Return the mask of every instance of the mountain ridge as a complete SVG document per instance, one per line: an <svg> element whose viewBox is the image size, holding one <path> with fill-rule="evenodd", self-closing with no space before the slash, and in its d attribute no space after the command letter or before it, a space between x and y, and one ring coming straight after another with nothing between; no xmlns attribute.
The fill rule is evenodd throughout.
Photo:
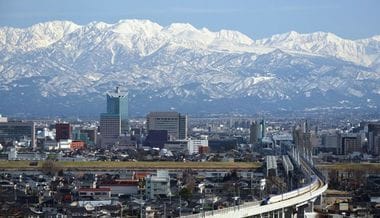
<svg viewBox="0 0 380 218"><path fill-rule="evenodd" d="M148 20L122 20L114 24L109 24L102 22L92 22L86 25L78 25L72 22L59 21L49 22L22 29L0 28L0 94L6 101L0 104L0 111L22 113L22 108L17 107L18 104L32 105L33 113L79 113L72 108L77 105L84 114L90 104L95 112L103 111L104 93L118 84L130 90L131 106L132 114L156 109L181 108L190 112L200 110L217 112L216 106L222 112L233 110L244 112L263 110L270 110L277 107L288 110L320 107L367 108L376 108L380 106L380 45L379 36L356 40L343 39L331 33L318 32L310 34L301 34L293 31L263 39L254 40L237 31L227 30L212 32L206 28L198 29L189 24L172 24L165 27ZM59 104L46 109L37 104L45 104L52 100ZM227 102L234 102L237 108L226 107ZM12 39L17 43L6 44ZM317 102L310 102L314 97ZM16 107L10 110L9 105Z"/></svg>
<svg viewBox="0 0 380 218"><path fill-rule="evenodd" d="M175 36L182 39L186 37L185 33L202 35L205 39L199 40L209 45L212 41L220 39L225 41L238 42L237 44L242 44L251 47L249 52L259 52L254 50L261 46L266 47L270 50L278 49L292 49L300 52L304 52L312 54L320 54L315 50L309 50L305 48L300 49L294 48L289 45L283 45L290 40L303 40L304 42L319 40L329 41L333 43L340 41L356 46L359 51L359 55L366 55L362 52L364 44L375 43L379 47L380 40L380 35L376 35L371 37L356 40L344 39L332 33L326 32L300 33L292 31L286 33L273 35L272 37L254 40L242 33L237 31L221 29L219 32L213 32L205 28L198 29L187 23L174 23L164 27L149 20L128 19L121 20L113 24L109 24L104 22L91 22L86 25L78 25L71 21L53 21L36 24L26 28L0 27L0 40L2 47L6 44L3 42L10 43L4 39L4 33L11 30L18 31L29 31L34 32L39 29L45 29L45 31L51 29L68 29L68 31L61 31L56 35L65 36L81 28L85 29L87 28L96 27L100 30L104 30L113 31L117 33L136 35L136 32L151 37L167 37L168 33L176 33ZM364 61L349 59L347 55L341 57L338 55L337 57L343 60L349 61L366 66L370 65L369 60ZM53 37L48 34L44 37L50 37L53 43L61 39L63 37ZM359 56L357 51L351 51L355 56ZM325 51L322 55L332 55ZM52 44L46 43L44 47ZM44 46L36 46L37 49ZM380 52L379 48L377 48L377 52ZM338 51L329 51L331 53ZM212 34L213 38L209 39ZM237 53L237 50L232 51ZM192 37L188 37L187 40ZM17 42L19 40L13 40ZM276 43L271 43L273 41Z"/></svg>

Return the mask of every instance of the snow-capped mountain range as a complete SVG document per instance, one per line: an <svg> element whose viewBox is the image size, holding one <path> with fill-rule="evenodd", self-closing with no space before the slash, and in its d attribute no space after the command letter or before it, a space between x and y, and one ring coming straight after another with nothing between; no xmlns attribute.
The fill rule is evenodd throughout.
<svg viewBox="0 0 380 218"><path fill-rule="evenodd" d="M357 40L343 39L331 33L319 32L304 34L293 32L276 35L269 38L254 40L237 31L225 30L213 32L205 28L198 29L189 24L175 23L165 27L148 20L122 20L114 24L94 22L82 26L69 21L55 21L37 24L23 29L0 26L0 113L11 114L19 113L41 115L51 115L70 114L75 115L96 114L105 110L105 92L113 89L118 85L129 91L131 115L144 115L147 111L175 109L186 113L231 112L253 113L263 110L280 110L336 108L380 108L380 36Z"/></svg>

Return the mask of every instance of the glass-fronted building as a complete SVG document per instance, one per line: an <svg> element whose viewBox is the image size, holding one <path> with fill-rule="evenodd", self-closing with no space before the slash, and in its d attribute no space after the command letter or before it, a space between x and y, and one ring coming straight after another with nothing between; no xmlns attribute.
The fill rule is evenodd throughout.
<svg viewBox="0 0 380 218"><path fill-rule="evenodd" d="M118 86L114 92L108 92L107 95L107 114L119 115L120 116L121 128L121 133L124 134L128 131L128 93L126 92L121 92L119 88Z"/></svg>
<svg viewBox="0 0 380 218"><path fill-rule="evenodd" d="M27 146L35 147L36 146L35 135L35 123L33 122L0 122L0 143L3 145L8 145L12 144L17 141L18 142L28 142Z"/></svg>

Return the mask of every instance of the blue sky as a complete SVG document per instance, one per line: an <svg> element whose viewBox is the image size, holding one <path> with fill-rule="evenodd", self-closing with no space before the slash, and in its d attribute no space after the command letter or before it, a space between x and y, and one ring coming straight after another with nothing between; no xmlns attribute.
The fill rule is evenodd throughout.
<svg viewBox="0 0 380 218"><path fill-rule="evenodd" d="M231 29L240 31L255 39L266 37L274 34L287 32L292 30L303 33L319 31L332 32L344 38L355 39L369 37L375 35L380 35L380 0L374 0L263 0L259 1L253 0L139 0L132 1L127 0L0 0L0 26L26 27L39 22L54 20L70 20L79 24L86 24L92 21L103 21L109 23L114 23L121 19L149 19L164 26L174 22L184 22L189 23L198 28L205 27L214 31L222 29Z"/></svg>

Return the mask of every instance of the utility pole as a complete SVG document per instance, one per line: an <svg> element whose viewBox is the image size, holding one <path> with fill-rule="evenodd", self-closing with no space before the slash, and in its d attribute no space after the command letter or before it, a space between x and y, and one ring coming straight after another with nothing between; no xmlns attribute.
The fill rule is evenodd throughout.
<svg viewBox="0 0 380 218"><path fill-rule="evenodd" d="M142 203L143 202L142 195L142 191L140 188L140 218L144 217L143 216Z"/></svg>
<svg viewBox="0 0 380 218"><path fill-rule="evenodd" d="M118 202L118 203L120 206L120 217L122 218L123 216L123 206L121 202Z"/></svg>
<svg viewBox="0 0 380 218"><path fill-rule="evenodd" d="M204 209L205 205L205 194L203 189L202 191L203 198L202 203L202 217L205 217L205 207Z"/></svg>
<svg viewBox="0 0 380 218"><path fill-rule="evenodd" d="M179 208L179 217L181 217L181 203L182 205L181 200L181 194L179 197L179 205L180 203Z"/></svg>
<svg viewBox="0 0 380 218"><path fill-rule="evenodd" d="M253 199L253 194L252 183L252 178L253 180L252 176L253 178L253 174L251 171L250 182L250 186L251 196Z"/></svg>
<svg viewBox="0 0 380 218"><path fill-rule="evenodd" d="M17 186L15 183L14 188L14 198L16 202L17 200Z"/></svg>
<svg viewBox="0 0 380 218"><path fill-rule="evenodd" d="M239 179L238 186L238 209L240 209L240 181Z"/></svg>
<svg viewBox="0 0 380 218"><path fill-rule="evenodd" d="M164 201L164 217L166 218L167 217L166 214L166 203Z"/></svg>
<svg viewBox="0 0 380 218"><path fill-rule="evenodd" d="M215 201L215 196L213 192L212 197L212 215L214 215L214 211Z"/></svg>

